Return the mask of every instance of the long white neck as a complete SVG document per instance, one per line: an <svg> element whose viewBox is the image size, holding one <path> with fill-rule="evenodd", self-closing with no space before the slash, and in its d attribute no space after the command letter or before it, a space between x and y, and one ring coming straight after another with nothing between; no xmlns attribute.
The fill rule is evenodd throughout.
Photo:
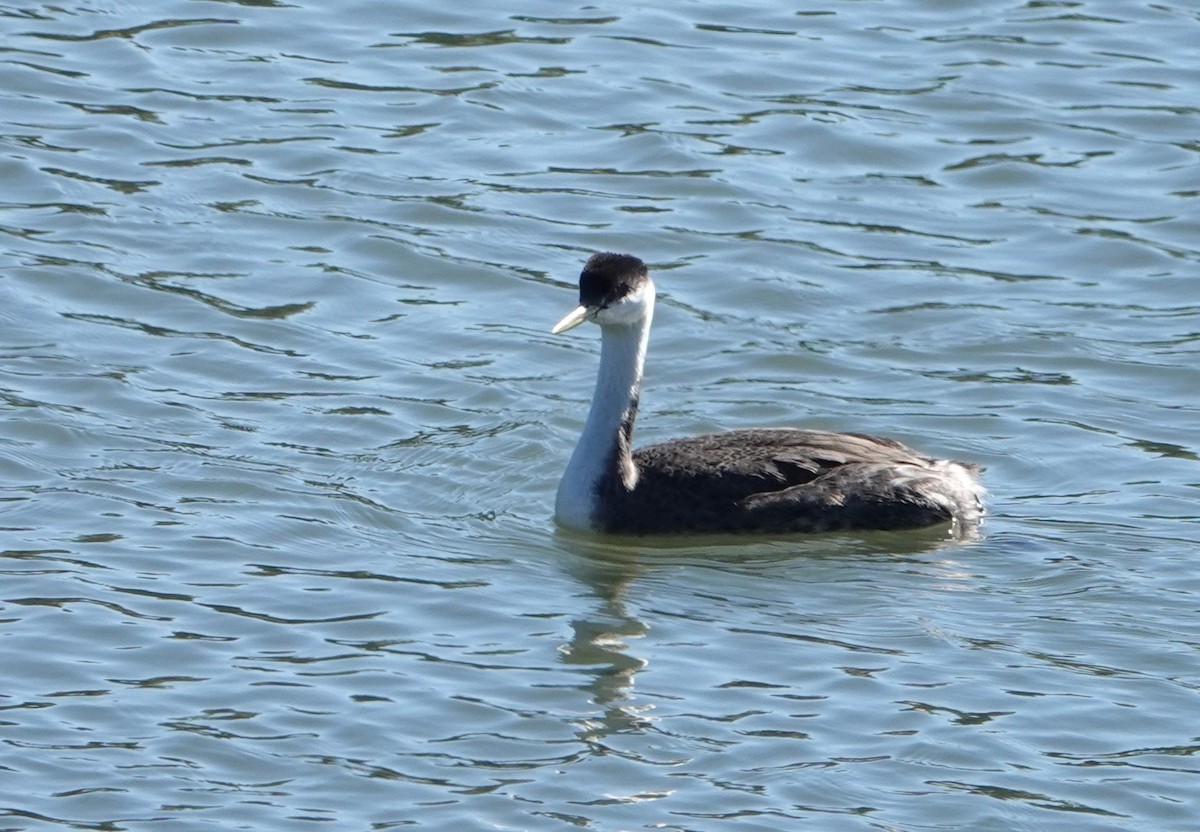
<svg viewBox="0 0 1200 832"><path fill-rule="evenodd" d="M653 310L653 297L651 293L644 316L630 322L603 326L600 365L590 409L579 441L572 455L558 489L555 510L556 519L565 526L582 529L594 528L601 483L608 477L631 490L636 483L637 473L630 456L633 427L636 416Z"/></svg>

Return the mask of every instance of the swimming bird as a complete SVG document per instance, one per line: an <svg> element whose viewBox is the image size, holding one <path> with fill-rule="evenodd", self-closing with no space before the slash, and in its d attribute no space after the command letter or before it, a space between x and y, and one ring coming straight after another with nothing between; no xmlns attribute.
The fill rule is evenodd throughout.
<svg viewBox="0 0 1200 832"><path fill-rule="evenodd" d="M588 320L601 325L601 356L595 389L584 427L557 491L554 517L563 527L609 533L654 534L749 532L766 534L922 527L950 521L959 534L977 529L984 513L984 490L975 464L930 458L898 442L862 434L791 428L743 429L667 441L634 450L632 444L656 292L645 263L634 255L605 252L590 256L579 278L579 305L550 330L558 335Z"/></svg>

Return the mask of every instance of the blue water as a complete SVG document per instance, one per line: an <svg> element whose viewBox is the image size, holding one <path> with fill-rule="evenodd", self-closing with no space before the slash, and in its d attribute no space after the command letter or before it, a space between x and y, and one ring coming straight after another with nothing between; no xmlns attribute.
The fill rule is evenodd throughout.
<svg viewBox="0 0 1200 832"><path fill-rule="evenodd" d="M1186 3L833 2L817 6L666 4L443 6L428 3L110 2L82 6L0 5L0 830L236 829L673 830L1195 830L1200 822L1200 510L1200 199L1199 12ZM585 414L599 350L594 326L551 337L588 253L630 250L651 264L660 292L637 442L725 428L791 424L878 433L985 466L991 511L981 541L956 544L942 530L773 540L599 541L555 531L552 496Z"/></svg>

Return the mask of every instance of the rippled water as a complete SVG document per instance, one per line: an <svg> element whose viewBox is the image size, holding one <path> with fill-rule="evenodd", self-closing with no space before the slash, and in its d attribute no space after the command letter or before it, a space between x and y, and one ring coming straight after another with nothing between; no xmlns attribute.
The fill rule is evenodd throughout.
<svg viewBox="0 0 1200 832"><path fill-rule="evenodd" d="M85 5L0 4L0 827L7 830L295 829L326 821L339 830L448 829L1194 830L1200 822L1200 511L1200 281L1199 15L1191 4L1131 2L726 4L508 4L111 1ZM720 428L789 424L875 431L985 464L993 500L984 540L958 546L931 532L781 540L591 541L554 531L552 494L583 418L599 347L594 327L553 338L546 331L572 304L579 264L594 249L632 250L655 267L660 293L639 441Z"/></svg>

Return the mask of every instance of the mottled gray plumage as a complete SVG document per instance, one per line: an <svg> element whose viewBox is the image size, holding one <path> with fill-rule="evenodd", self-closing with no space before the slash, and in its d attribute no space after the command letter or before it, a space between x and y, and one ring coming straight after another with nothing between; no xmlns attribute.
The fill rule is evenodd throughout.
<svg viewBox="0 0 1200 832"><path fill-rule="evenodd" d="M859 434L783 428L740 430L669 441L633 451L632 440L655 294L645 263L632 255L604 253L591 256L580 278L580 305L551 330L561 333L588 319L602 325L602 352L596 388L583 433L560 484L555 515L564 525L607 532L648 534L732 532L774 533L913 528L952 520L959 535L973 533L984 515L983 491L975 464L929 458L893 440Z"/></svg>
<svg viewBox="0 0 1200 832"><path fill-rule="evenodd" d="M964 495L957 476L946 482L948 466L962 466L964 473L975 474L977 466L930 459L893 440L866 435L795 429L733 430L670 441L636 450L630 458L637 477L630 489L616 467L601 481L598 524L606 531L632 533L709 532L818 532L855 529L894 529L927 526L956 518L977 522L983 508L976 495Z"/></svg>

